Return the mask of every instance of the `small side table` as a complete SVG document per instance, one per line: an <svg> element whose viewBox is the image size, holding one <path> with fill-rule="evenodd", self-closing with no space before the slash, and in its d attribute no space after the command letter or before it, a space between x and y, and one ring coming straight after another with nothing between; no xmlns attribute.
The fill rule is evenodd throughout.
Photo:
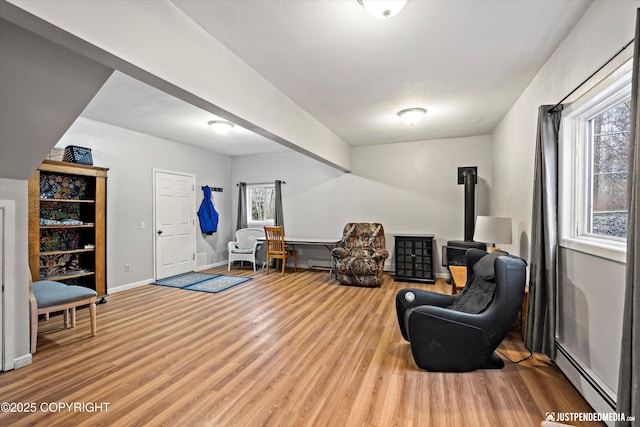
<svg viewBox="0 0 640 427"><path fill-rule="evenodd" d="M466 266L460 266L450 265L449 268L452 278L452 295L458 294L458 289L464 288L466 284L467 268Z"/></svg>

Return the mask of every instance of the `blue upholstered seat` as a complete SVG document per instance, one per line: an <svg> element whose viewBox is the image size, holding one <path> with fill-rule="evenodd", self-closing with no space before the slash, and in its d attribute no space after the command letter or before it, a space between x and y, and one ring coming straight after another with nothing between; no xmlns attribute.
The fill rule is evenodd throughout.
<svg viewBox="0 0 640 427"><path fill-rule="evenodd" d="M96 309L95 304L97 297L97 292L91 289L80 286L70 285L53 281L42 280L34 282L30 284L31 337L31 353L36 353L38 321L38 315L51 312L60 311L64 311L64 315L65 327L75 327L75 310L77 306L89 305L91 328L91 335L95 337L96 331ZM69 323L69 311L72 317Z"/></svg>
<svg viewBox="0 0 640 427"><path fill-rule="evenodd" d="M33 291L39 308L49 307L71 303L77 301L85 300L92 297L97 297L97 292L91 289L82 286L68 285L59 282L49 281L38 281L33 283Z"/></svg>

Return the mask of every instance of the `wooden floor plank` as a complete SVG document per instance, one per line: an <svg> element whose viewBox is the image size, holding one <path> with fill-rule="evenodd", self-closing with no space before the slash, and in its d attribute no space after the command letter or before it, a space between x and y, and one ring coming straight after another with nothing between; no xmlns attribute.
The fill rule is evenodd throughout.
<svg viewBox="0 0 640 427"><path fill-rule="evenodd" d="M230 274L252 277L250 281L216 294L188 291L167 287L147 285L109 296L107 304L98 305L98 335L90 337L87 308L79 309L76 329L63 329L60 315L39 323L38 350L30 366L0 374L0 394L2 402L35 403L37 410L31 413L0 412L0 425L93 426L99 425L334 426L538 426L547 412L593 412L553 364L541 355L517 364L507 361L503 370L481 370L469 373L436 373L419 370L413 361L409 344L402 340L395 316L395 292L408 286L450 293L450 286L442 281L429 285L395 282L389 274L380 288L341 287L323 271L301 270L280 275L235 268ZM100 412L77 410L44 411L49 401L81 404L108 402L108 410ZM500 348L502 355L516 361L528 356L518 333L511 333ZM210 270L214 273L226 273L226 266ZM598 423L575 423L581 427Z"/></svg>

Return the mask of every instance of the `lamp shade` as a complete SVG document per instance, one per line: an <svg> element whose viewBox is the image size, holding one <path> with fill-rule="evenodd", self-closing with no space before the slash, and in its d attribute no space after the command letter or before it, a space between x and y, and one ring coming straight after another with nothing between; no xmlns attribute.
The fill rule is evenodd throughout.
<svg viewBox="0 0 640 427"><path fill-rule="evenodd" d="M475 241L493 244L497 243L506 244L512 244L512 219L510 218L489 216L477 216L474 235Z"/></svg>

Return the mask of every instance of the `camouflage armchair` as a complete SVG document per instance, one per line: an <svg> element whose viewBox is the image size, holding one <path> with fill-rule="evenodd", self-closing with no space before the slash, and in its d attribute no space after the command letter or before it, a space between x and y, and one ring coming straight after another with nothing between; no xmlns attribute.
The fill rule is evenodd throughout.
<svg viewBox="0 0 640 427"><path fill-rule="evenodd" d="M332 251L335 265L336 277L341 284L363 286L380 286L383 281L383 266L385 260L389 255L385 245L384 227L379 223L348 223L344 228L342 241Z"/></svg>

